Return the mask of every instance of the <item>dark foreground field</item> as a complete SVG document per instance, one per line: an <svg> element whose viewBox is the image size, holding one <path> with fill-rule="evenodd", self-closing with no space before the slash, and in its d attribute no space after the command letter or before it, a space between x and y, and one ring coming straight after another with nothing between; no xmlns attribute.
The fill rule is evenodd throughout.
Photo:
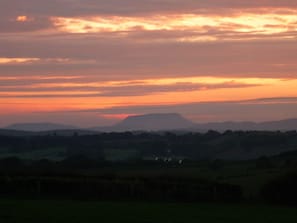
<svg viewBox="0 0 297 223"><path fill-rule="evenodd" d="M252 223L278 223L297 222L297 213L296 208L272 206L252 205L222 204L197 204L191 203L187 204L183 203L178 204L174 203L151 203L129 202L102 202L62 201L40 200L22 200L0 199L0 223L7 223L17 222L26 223L67 223L65 222L76 223L107 222L109 223L118 222L140 223L147 222L186 223L196 222L227 223Z"/></svg>

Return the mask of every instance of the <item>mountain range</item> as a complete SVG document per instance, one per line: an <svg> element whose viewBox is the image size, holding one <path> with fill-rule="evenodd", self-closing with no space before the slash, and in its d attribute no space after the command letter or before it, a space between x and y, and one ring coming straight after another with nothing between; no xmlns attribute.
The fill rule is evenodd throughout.
<svg viewBox="0 0 297 223"><path fill-rule="evenodd" d="M258 123L254 122L224 122L202 123L195 123L176 113L164 113L160 114L149 114L133 116L130 116L118 123L111 126L95 127L84 129L75 126L52 123L18 123L3 128L8 130L29 131L33 132L61 130L85 131L89 133L93 132L112 132L135 131L161 131L180 130L187 131L204 132L210 130L222 131L231 130L259 130L272 131L281 130L279 131L297 130L297 119L289 119L277 121L261 122Z"/></svg>

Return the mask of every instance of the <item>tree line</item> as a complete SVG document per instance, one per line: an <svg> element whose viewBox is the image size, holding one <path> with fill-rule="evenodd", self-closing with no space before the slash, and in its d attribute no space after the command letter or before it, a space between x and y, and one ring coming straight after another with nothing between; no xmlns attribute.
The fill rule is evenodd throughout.
<svg viewBox="0 0 297 223"><path fill-rule="evenodd" d="M247 131L228 131L221 133L214 131L210 131L206 133L173 133L169 132L157 133L143 132L145 133L134 133L130 132L120 133L105 133L93 135L81 135L74 133L73 136L67 136L59 135L59 132L47 135L37 136L10 136L0 135L0 153L23 153L27 151L40 151L53 148L61 148L61 157L67 157L75 155L84 155L93 159L105 159L104 151L109 150L133 150L138 151L138 159L150 156L165 156L169 155L186 157L191 159L198 160L230 157L234 159L252 159L258 154L267 155L284 152L294 149L297 145L297 135L296 131L285 132ZM236 154L232 151L238 151Z"/></svg>

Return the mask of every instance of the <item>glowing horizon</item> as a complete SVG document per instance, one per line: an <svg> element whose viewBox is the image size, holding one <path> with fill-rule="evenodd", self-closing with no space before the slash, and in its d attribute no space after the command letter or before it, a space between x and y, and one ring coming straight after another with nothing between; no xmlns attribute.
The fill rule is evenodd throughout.
<svg viewBox="0 0 297 223"><path fill-rule="evenodd" d="M232 0L228 1L214 0L207 1L173 0L165 4L163 0L149 1L124 0L120 1L86 1L78 0L71 4L67 0L54 1L39 1L29 0L24 3L17 0L12 0L4 4L0 1L0 107L0 126L25 120L34 121L51 121L84 126L96 124L103 126L130 114L177 112L198 121L257 120L273 120L296 117L297 111L297 3L290 1L244 1Z"/></svg>

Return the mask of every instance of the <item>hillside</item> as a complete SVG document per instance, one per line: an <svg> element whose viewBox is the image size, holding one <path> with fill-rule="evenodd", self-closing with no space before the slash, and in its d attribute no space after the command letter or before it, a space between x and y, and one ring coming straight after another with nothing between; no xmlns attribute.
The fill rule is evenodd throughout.
<svg viewBox="0 0 297 223"><path fill-rule="evenodd" d="M77 127L69 125L58 124L54 123L17 123L15 124L10 125L6 127L5 128L5 129L23 131L28 131L37 132L42 131L61 130L78 129Z"/></svg>
<svg viewBox="0 0 297 223"><path fill-rule="evenodd" d="M94 130L105 131L112 132L110 131L115 131L119 132L124 131L135 131L139 130L146 131L152 131L171 130L188 129L194 127L195 125L194 123L188 120L179 114L173 113L161 113L159 114L149 114L133 116L128 117L117 124L109 127L101 127L93 128Z"/></svg>

